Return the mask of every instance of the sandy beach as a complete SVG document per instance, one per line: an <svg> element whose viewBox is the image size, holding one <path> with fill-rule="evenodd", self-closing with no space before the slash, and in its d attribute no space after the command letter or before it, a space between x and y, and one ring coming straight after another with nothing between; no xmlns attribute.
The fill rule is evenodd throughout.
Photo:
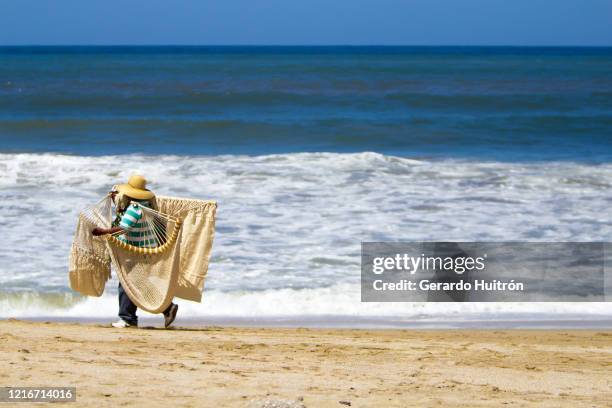
<svg viewBox="0 0 612 408"><path fill-rule="evenodd" d="M379 330L183 327L167 330L151 327L123 330L88 324L19 321L11 319L0 322L0 386L77 386L77 402L73 406L130 406L165 407L174 405L192 407L208 406L383 407L427 406L543 406L600 407L612 402L612 331L592 331L400 330Z"/></svg>

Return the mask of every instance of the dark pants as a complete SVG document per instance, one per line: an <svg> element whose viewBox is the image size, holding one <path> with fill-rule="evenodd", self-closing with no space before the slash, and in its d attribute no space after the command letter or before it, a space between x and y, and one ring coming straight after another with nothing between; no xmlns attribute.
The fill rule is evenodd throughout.
<svg viewBox="0 0 612 408"><path fill-rule="evenodd" d="M119 317L126 322L131 325L137 326L138 322L138 318L136 314L137 307L131 300L125 291L120 282L118 286L119 310ZM171 303L166 310L163 311L164 315L168 314L173 303Z"/></svg>

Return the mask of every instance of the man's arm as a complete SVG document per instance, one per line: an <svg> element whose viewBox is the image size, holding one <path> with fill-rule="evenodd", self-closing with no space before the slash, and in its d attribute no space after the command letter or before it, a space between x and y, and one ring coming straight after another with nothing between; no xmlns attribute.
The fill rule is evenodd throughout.
<svg viewBox="0 0 612 408"><path fill-rule="evenodd" d="M92 231L93 236L97 236L109 234L113 234L120 231L123 231L123 228L119 227L108 228L108 229L96 227Z"/></svg>
<svg viewBox="0 0 612 408"><path fill-rule="evenodd" d="M124 231L129 231L133 226L137 224L142 217L142 211L139 206L134 204L130 204L121 218L119 226L108 229L102 228L95 228L91 233L96 236L108 234L113 234L117 232Z"/></svg>
<svg viewBox="0 0 612 408"><path fill-rule="evenodd" d="M105 235L108 234L113 234L122 230L124 230L120 227L114 227L106 229L104 228L97 227L92 230L92 234L95 236ZM113 203L116 195L117 195L117 191L112 191L108 193Z"/></svg>

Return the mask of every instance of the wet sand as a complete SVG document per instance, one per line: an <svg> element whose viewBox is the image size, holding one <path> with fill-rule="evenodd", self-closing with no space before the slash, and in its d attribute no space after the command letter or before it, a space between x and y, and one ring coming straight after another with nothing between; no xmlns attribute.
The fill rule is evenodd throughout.
<svg viewBox="0 0 612 408"><path fill-rule="evenodd" d="M66 406L221 407L259 407L275 402L277 406L314 407L357 407L455 406L498 406L579 407L608 406L612 400L612 330L386 330L184 327L167 330L156 328L116 329L90 324L0 320L0 386L77 386L77 402Z"/></svg>

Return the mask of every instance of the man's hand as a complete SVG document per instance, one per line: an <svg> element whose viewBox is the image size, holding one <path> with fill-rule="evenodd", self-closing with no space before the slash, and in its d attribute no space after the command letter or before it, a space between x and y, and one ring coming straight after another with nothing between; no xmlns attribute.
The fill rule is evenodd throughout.
<svg viewBox="0 0 612 408"><path fill-rule="evenodd" d="M96 236L104 235L108 233L106 229L97 227L93 229L92 232L93 235Z"/></svg>

